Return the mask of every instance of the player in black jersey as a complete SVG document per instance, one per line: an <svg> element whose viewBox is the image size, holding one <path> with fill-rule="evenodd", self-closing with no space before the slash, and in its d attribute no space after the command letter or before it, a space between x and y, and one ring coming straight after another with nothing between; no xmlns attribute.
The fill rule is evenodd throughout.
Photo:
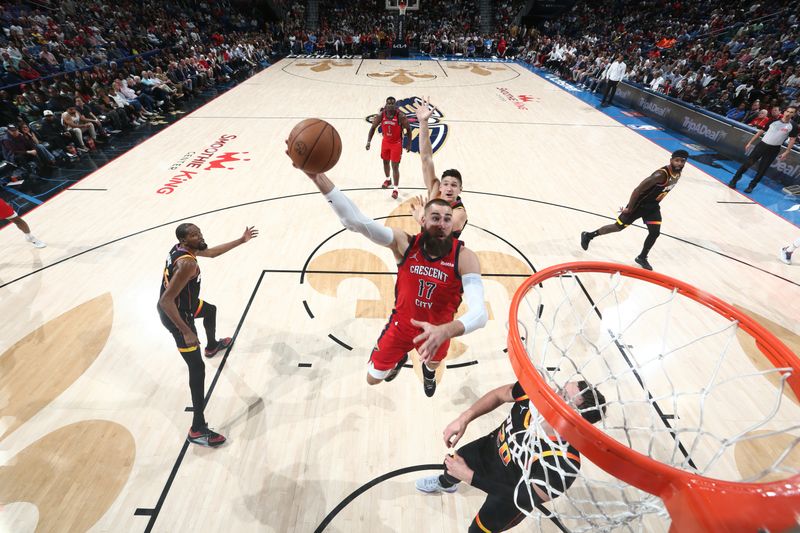
<svg viewBox="0 0 800 533"><path fill-rule="evenodd" d="M644 242L641 253L635 258L635 262L645 269L653 270L647 258L650 250L660 234L661 221L660 202L677 184L688 157L688 152L684 150L678 150L672 153L669 165L659 168L635 188L626 207L621 212L615 223L604 226L592 232L581 232L581 247L586 251L591 240L597 236L621 231L640 217L648 227L648 235Z"/></svg>
<svg viewBox="0 0 800 533"><path fill-rule="evenodd" d="M463 481L489 494L470 526L469 533L505 531L525 519L520 507L530 512L535 506L559 496L575 481L580 465L580 453L560 437L546 422L542 423L549 440L538 439L532 443L532 449L525 450L523 440L535 408L518 382L500 387L486 394L444 429L444 442L448 448L454 446L464 434L469 423L505 403L514 403L505 421L494 431L458 449L455 455L445 457L445 474L423 477L416 482L417 489L427 493L456 491L459 481ZM601 393L583 381L566 383L562 392L566 402L575 407L588 422L595 423L602 419L605 408L605 399ZM533 457L529 466L530 492L523 486L517 487L523 478L522 469L513 457Z"/></svg>
<svg viewBox="0 0 800 533"><path fill-rule="evenodd" d="M460 196L463 186L462 177L459 171L453 168L443 171L441 179L437 179L433 161L433 156L428 121L432 115L432 107L427 100L423 99L417 105L415 112L420 126L419 141L419 147L422 164L423 176L429 200L439 197L448 202L454 211L452 216L454 236L458 239L467 223L467 213ZM418 198L417 203L411 203L412 214L417 222L422 225L421 217L426 203L422 198Z"/></svg>
<svg viewBox="0 0 800 533"><path fill-rule="evenodd" d="M207 338L206 357L210 357L231 346L232 338L216 339L216 306L199 299L200 271L196 257L216 257L258 236L258 230L248 226L239 239L210 248L205 242L199 228L190 222L178 225L175 233L179 242L170 250L163 273L157 309L162 323L173 336L179 350L189 369L189 382L193 408L193 421L187 439L193 443L214 447L219 446L225 442L225 437L209 429L204 417L204 388L205 366L200 354L200 345L194 323L195 318L202 318Z"/></svg>

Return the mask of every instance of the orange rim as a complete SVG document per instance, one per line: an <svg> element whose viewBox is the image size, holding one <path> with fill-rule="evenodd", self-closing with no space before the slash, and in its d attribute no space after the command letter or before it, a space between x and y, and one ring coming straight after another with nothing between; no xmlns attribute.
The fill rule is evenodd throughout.
<svg viewBox="0 0 800 533"><path fill-rule="evenodd" d="M754 531L759 527L768 527L778 531L796 525L800 511L800 475L771 483L746 483L723 481L696 475L659 462L626 446L583 419L578 412L569 407L545 381L534 367L522 342L518 324L518 307L532 286L566 273L615 273L661 286L694 300L730 320L739 321L739 327L753 337L761 351L775 367L793 369L786 382L800 399L800 361L784 344L757 322L722 300L689 284L662 274L625 265L603 262L572 262L552 266L538 272L523 282L513 297L509 314L508 351L512 366L521 384L545 419L577 449L599 467L625 482L662 499L671 515L673 531Z"/></svg>

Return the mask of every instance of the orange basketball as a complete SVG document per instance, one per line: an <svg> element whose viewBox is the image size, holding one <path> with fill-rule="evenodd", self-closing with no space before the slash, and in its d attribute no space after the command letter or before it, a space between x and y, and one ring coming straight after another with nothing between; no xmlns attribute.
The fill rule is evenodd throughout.
<svg viewBox="0 0 800 533"><path fill-rule="evenodd" d="M333 126L323 120L313 118L302 121L295 126L288 137L288 152L295 166L309 173L319 173L328 171L336 164L341 154L342 146L340 136Z"/></svg>

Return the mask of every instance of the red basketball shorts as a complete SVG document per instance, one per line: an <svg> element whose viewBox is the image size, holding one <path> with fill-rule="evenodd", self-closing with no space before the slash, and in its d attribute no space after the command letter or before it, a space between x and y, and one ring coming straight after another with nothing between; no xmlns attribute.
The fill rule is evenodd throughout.
<svg viewBox="0 0 800 533"><path fill-rule="evenodd" d="M370 356L370 361L375 369L381 371L392 369L402 359L403 355L417 348L412 340L423 331L409 324L403 327L399 325L398 319L392 314L388 323L381 334ZM432 359L434 361L442 361L448 353L450 342L448 338L440 347Z"/></svg>
<svg viewBox="0 0 800 533"><path fill-rule="evenodd" d="M7 203L0 198L0 219L10 219L18 216L14 209Z"/></svg>
<svg viewBox="0 0 800 533"><path fill-rule="evenodd" d="M402 143L393 143L383 142L381 146L381 158L386 161L390 161L398 163L400 162L402 154Z"/></svg>

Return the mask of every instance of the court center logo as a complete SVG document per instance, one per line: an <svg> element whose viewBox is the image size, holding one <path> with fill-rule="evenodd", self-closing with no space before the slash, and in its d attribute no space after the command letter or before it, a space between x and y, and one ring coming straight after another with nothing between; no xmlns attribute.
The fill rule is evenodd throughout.
<svg viewBox="0 0 800 533"><path fill-rule="evenodd" d="M399 99L396 101L397 109L405 115L409 122L411 128L412 138L411 150L419 154L419 123L416 116L416 107L422 100L420 97L414 96L409 98ZM444 115L440 109L434 106L432 115L428 122L431 135L432 152L435 153L442 147L449 133L449 126L444 121ZM375 113L364 118L368 123L372 123L376 115ZM377 131L381 132L381 127L379 126Z"/></svg>
<svg viewBox="0 0 800 533"><path fill-rule="evenodd" d="M404 85L414 83L415 80L432 80L437 78L436 75L425 73L418 73L418 72L401 68L396 69L391 71L379 73L367 73L368 78L377 79L388 78L393 84Z"/></svg>
<svg viewBox="0 0 800 533"><path fill-rule="evenodd" d="M484 66L478 63L461 63L463 64L452 65L448 65L448 68L453 69L468 69L473 74L481 76L488 76L492 75L492 71L504 71L509 69L504 66Z"/></svg>

